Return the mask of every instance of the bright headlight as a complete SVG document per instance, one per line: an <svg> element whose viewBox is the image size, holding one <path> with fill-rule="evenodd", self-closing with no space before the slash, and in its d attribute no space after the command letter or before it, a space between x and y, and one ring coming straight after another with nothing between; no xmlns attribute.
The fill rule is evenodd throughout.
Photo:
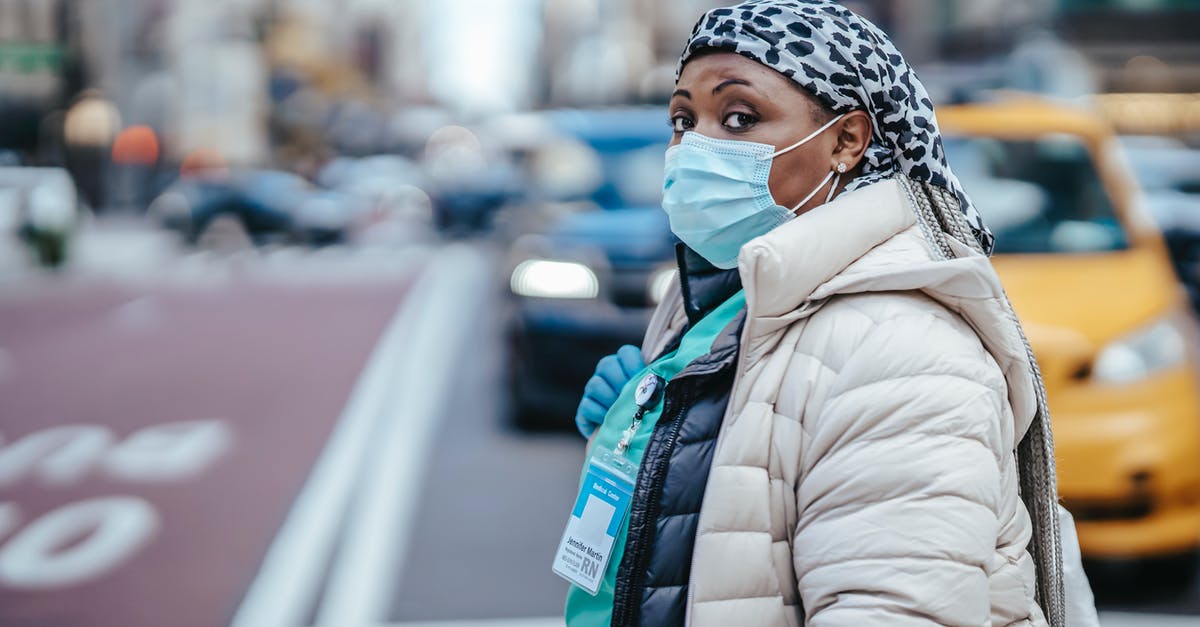
<svg viewBox="0 0 1200 627"><path fill-rule="evenodd" d="M531 259L520 263L514 270L511 277L510 285L513 292L519 296L545 298L582 299L596 298L599 293L599 281L592 269L582 263Z"/></svg>
<svg viewBox="0 0 1200 627"><path fill-rule="evenodd" d="M63 232L69 229L75 217L75 200L71 192L60 187L49 185L38 185L30 191L28 199L29 222L36 230L45 231Z"/></svg>
<svg viewBox="0 0 1200 627"><path fill-rule="evenodd" d="M1100 352L1093 365L1093 377L1100 382L1119 384L1130 383L1146 377L1156 372L1181 365L1187 357L1186 348L1187 335L1184 325L1186 321L1182 316L1170 316L1108 345Z"/></svg>
<svg viewBox="0 0 1200 627"><path fill-rule="evenodd" d="M648 295L652 304L661 303L670 287L672 282L676 280L677 272L676 268L672 267L665 267L655 272L651 277L648 286Z"/></svg>

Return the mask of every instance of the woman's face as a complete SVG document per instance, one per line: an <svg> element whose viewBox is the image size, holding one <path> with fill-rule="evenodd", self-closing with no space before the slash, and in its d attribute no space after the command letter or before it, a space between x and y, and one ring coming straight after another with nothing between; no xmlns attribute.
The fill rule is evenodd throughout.
<svg viewBox="0 0 1200 627"><path fill-rule="evenodd" d="M732 52L714 52L691 58L684 67L669 106L674 132L671 145L679 144L685 132L694 131L711 138L749 141L773 145L778 149L786 148L817 130L832 117L823 114L812 99L800 91L789 78L755 61ZM847 171L840 179L843 187L861 160L870 139L870 120L863 111L853 111L807 143L775 158L769 177L769 186L776 203L791 208L811 193L839 163L845 163ZM795 213L802 213L824 202L831 180Z"/></svg>

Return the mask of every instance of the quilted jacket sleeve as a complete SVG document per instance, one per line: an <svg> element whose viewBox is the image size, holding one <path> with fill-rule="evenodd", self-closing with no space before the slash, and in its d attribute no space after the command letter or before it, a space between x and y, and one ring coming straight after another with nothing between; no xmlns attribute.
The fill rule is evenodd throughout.
<svg viewBox="0 0 1200 627"><path fill-rule="evenodd" d="M811 355L834 374L821 407L803 420L805 442L796 486L797 516L792 555L808 624L820 626L901 625L989 625L988 570L998 532L1001 495L1000 460L1007 447L1002 443L1012 427L1002 427L1002 420L1010 421L1003 376L972 330L949 311L931 312L868 320L838 340L827 340Z"/></svg>

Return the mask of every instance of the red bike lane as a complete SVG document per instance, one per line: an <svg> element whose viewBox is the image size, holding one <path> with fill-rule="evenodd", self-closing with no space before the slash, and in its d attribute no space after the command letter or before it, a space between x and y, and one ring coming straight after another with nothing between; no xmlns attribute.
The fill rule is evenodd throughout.
<svg viewBox="0 0 1200 627"><path fill-rule="evenodd" d="M403 300L408 279L338 285L261 285L241 283L198 289L137 290L108 284L45 290L34 296L0 299L0 624L8 626L208 626L228 623L337 420L369 355Z"/></svg>

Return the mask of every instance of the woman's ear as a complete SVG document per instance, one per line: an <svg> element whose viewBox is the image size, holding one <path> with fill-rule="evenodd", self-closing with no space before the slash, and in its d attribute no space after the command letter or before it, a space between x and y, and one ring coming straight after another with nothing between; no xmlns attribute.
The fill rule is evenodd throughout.
<svg viewBox="0 0 1200 627"><path fill-rule="evenodd" d="M834 151L831 156L834 161L832 168L836 169L838 163L845 163L847 170L852 170L859 165L870 143L872 135L872 125L870 116L862 110L855 110L846 114L838 126L838 136Z"/></svg>

